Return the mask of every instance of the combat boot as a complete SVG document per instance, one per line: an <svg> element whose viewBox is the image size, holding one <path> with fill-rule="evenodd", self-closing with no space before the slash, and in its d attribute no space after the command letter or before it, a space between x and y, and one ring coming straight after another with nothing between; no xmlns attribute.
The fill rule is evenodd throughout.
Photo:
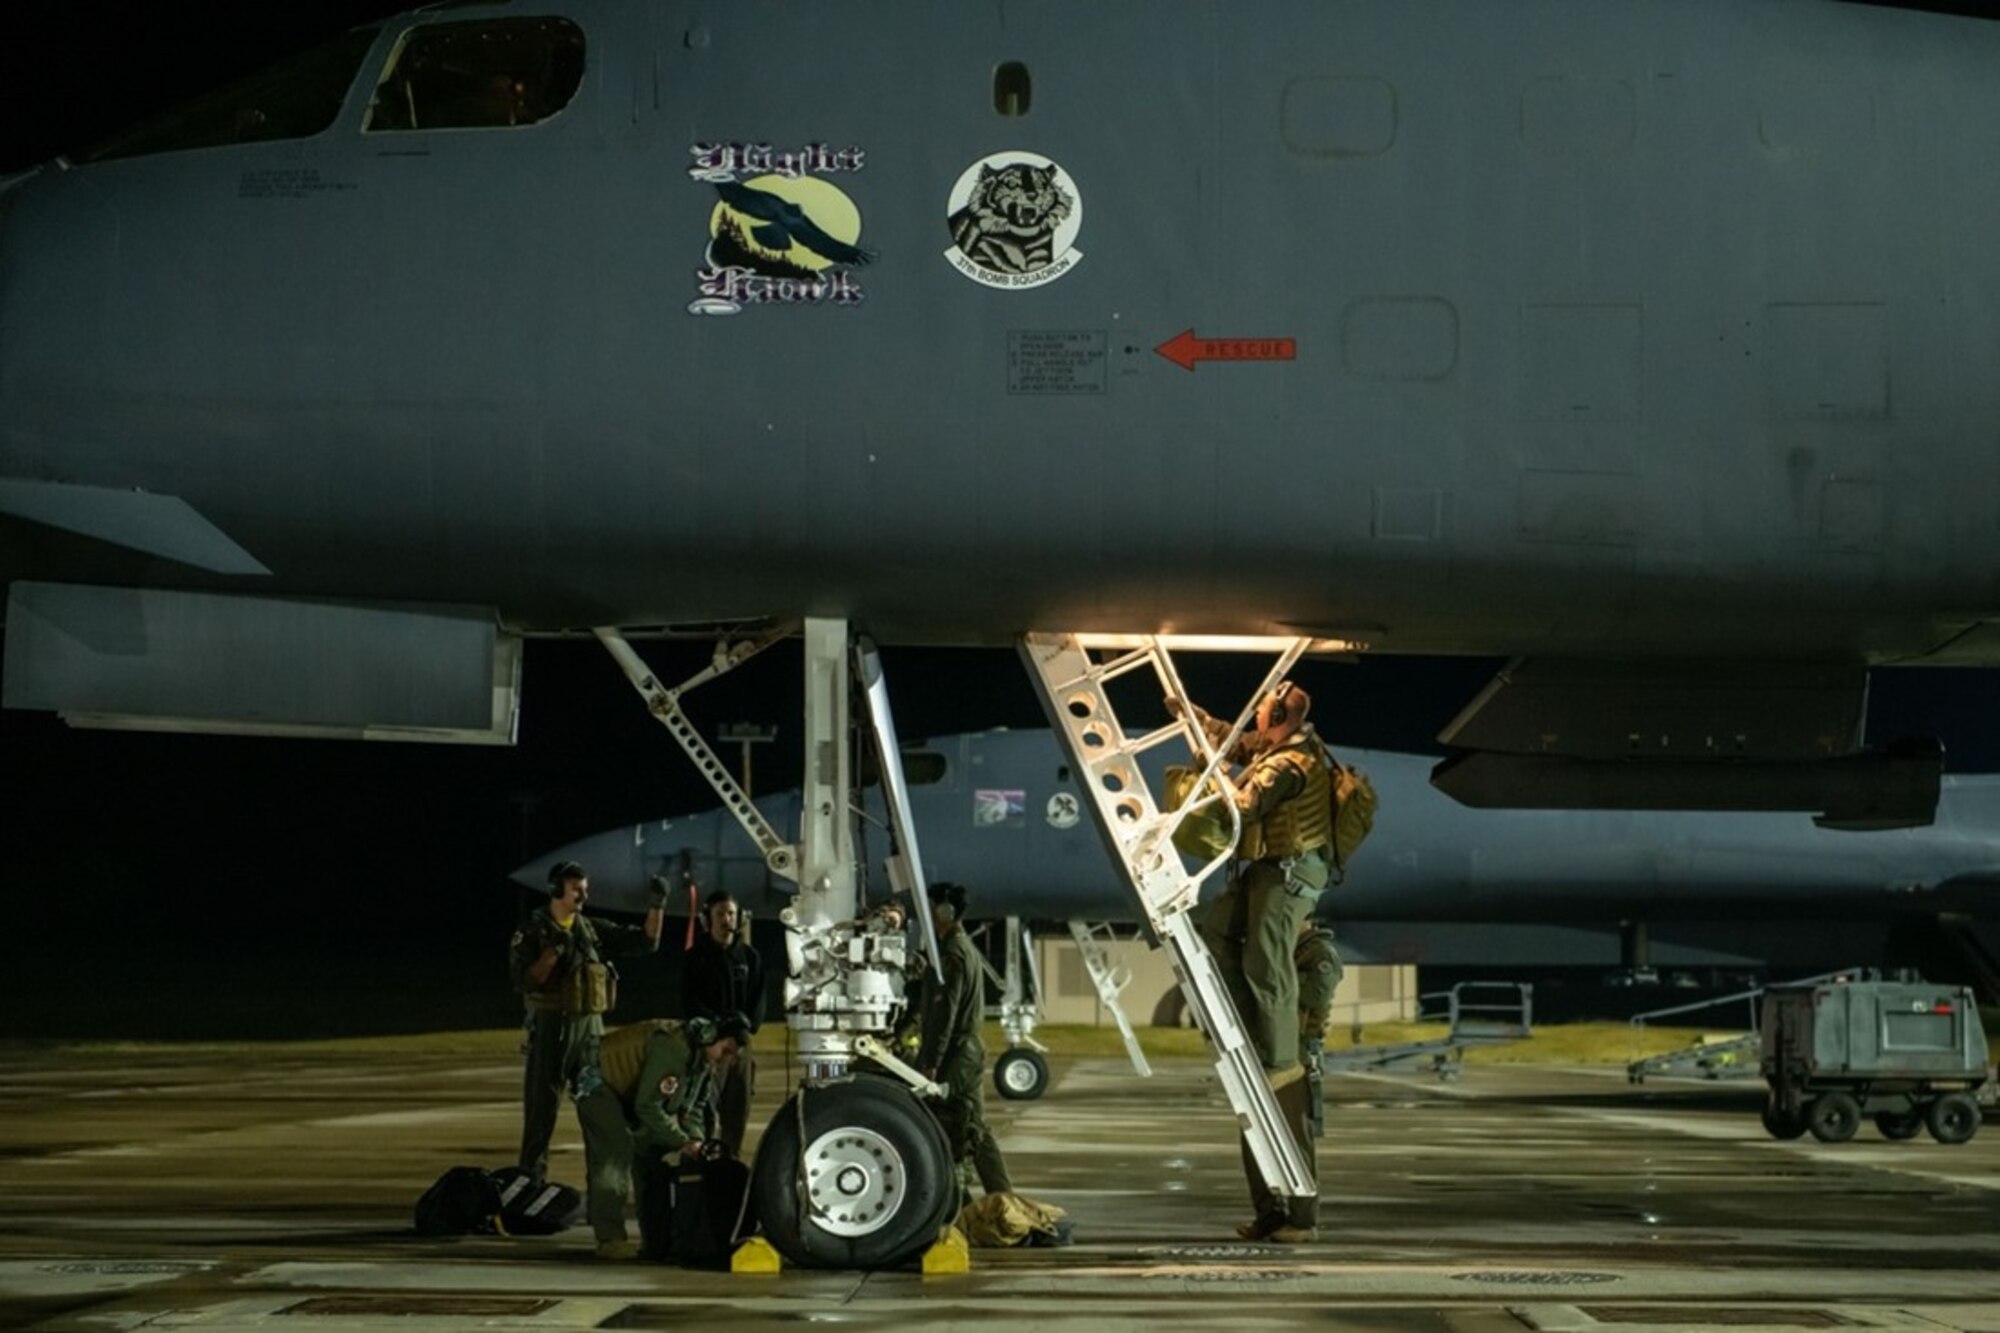
<svg viewBox="0 0 2000 1333"><path fill-rule="evenodd" d="M1268 1238L1276 1231L1287 1226L1287 1220L1283 1215L1261 1215L1250 1222L1238 1225L1235 1229L1237 1235L1242 1239L1248 1241L1260 1241Z"/></svg>

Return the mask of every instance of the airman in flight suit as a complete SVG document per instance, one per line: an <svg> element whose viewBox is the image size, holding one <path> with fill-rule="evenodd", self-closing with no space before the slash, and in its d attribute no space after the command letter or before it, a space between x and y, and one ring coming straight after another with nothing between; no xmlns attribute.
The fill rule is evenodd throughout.
<svg viewBox="0 0 2000 1333"><path fill-rule="evenodd" d="M984 974L978 954L962 924L967 892L961 884L937 883L929 889L941 952L942 983L933 980L924 987L921 1011L921 1042L915 1063L917 1069L947 1086L944 1101L932 1104L959 1167L962 1194L971 1195L965 1177L968 1160L985 1193L1011 1192L1010 1178L1002 1154L985 1119L983 1098L985 1053L981 1038Z"/></svg>

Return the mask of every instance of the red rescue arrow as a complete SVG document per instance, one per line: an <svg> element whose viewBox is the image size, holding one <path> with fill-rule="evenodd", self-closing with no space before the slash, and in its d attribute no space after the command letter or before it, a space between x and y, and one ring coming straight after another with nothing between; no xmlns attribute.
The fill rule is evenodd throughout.
<svg viewBox="0 0 2000 1333"><path fill-rule="evenodd" d="M1155 348L1158 354L1192 373L1197 362L1206 360L1229 361L1293 361L1296 357L1296 341L1291 338L1198 338L1191 328Z"/></svg>

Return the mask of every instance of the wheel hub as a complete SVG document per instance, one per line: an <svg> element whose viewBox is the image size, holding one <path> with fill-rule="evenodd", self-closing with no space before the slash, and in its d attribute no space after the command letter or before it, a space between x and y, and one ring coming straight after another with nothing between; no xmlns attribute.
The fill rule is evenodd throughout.
<svg viewBox="0 0 2000 1333"><path fill-rule="evenodd" d="M845 1127L822 1134L806 1149L802 1162L813 1222L822 1230L841 1237L865 1236L881 1228L895 1217L905 1198L907 1175L902 1155L888 1138L866 1127Z"/></svg>
<svg viewBox="0 0 2000 1333"><path fill-rule="evenodd" d="M1026 1060L1019 1060L1010 1063L1003 1076L1009 1088L1018 1091L1026 1091L1032 1088L1037 1080L1037 1075L1032 1063Z"/></svg>

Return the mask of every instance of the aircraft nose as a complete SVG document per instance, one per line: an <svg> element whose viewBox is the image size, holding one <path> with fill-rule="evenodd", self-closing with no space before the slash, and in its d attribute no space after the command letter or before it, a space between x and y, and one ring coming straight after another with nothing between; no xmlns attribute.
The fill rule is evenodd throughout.
<svg viewBox="0 0 2000 1333"><path fill-rule="evenodd" d="M598 833L565 845L521 865L508 876L515 882L534 891L547 891L549 870L566 860L581 864L589 878L591 905L613 911L643 913L647 908L646 893L648 874L644 862L644 843L641 827L627 826Z"/></svg>
<svg viewBox="0 0 2000 1333"><path fill-rule="evenodd" d="M72 173L55 166L40 166L0 177L0 474L17 475L61 469L70 481L89 481L88 469L65 454L60 443L74 432L73 417L90 409L78 387L83 376L98 384L104 355L103 307L115 253L119 211ZM65 404L53 421L24 407L25 402L48 393Z"/></svg>
<svg viewBox="0 0 2000 1333"><path fill-rule="evenodd" d="M5 387L14 381L17 367L10 349L19 345L12 335L16 302L9 292L14 287L15 247L11 237L14 194L18 187L38 174L40 169L36 169L0 176L0 478L11 474L17 462L15 443L9 439L14 425L13 416Z"/></svg>

